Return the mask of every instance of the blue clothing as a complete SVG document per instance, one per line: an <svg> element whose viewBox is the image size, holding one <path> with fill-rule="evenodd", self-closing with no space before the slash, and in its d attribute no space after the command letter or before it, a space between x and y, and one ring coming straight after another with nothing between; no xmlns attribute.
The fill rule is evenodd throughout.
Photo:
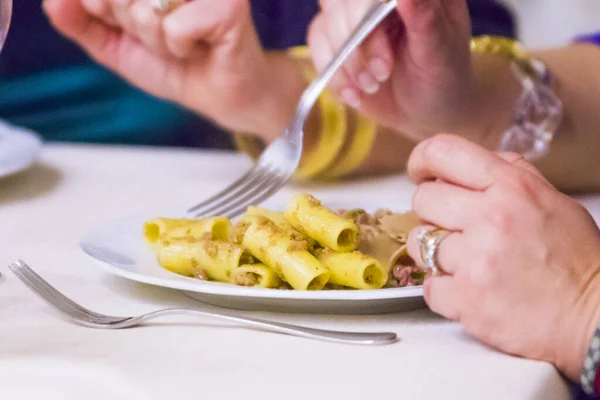
<svg viewBox="0 0 600 400"><path fill-rule="evenodd" d="M0 56L0 119L35 130L48 140L210 147L230 147L229 136L200 117L176 105L151 97L132 87L109 71L91 61L77 46L61 36L50 26L41 8L41 0L19 0L14 2L12 24L5 47ZM269 49L283 49L305 43L307 27L318 10L318 0L251 0L253 18L263 45ZM474 34L494 34L513 37L514 29L512 18L506 9L490 0L470 0Z"/></svg>
<svg viewBox="0 0 600 400"><path fill-rule="evenodd" d="M600 46L600 32L596 32L598 33L594 33L586 35L579 36L576 40L578 42L583 42L595 44Z"/></svg>

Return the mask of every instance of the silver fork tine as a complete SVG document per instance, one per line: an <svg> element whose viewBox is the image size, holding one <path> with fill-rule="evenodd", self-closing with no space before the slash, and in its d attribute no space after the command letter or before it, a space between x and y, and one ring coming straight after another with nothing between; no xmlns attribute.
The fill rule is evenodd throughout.
<svg viewBox="0 0 600 400"><path fill-rule="evenodd" d="M222 215L228 218L234 218L244 213L249 205L259 204L270 197L274 193L278 191L288 181L289 177L285 176L279 175L276 180L270 187L266 187L261 193L257 193L255 197L248 199L246 202L235 209L227 212Z"/></svg>
<svg viewBox="0 0 600 400"><path fill-rule="evenodd" d="M194 213L199 210L209 205L215 201L220 199L229 192L233 190L242 183L246 181L246 179L252 175L256 169L261 168L257 165L255 165L247 172L241 177L220 192L211 197L204 201L190 208L187 212L190 214Z"/></svg>
<svg viewBox="0 0 600 400"><path fill-rule="evenodd" d="M105 320L107 316L96 313L83 307L66 297L44 280L22 260L18 260L8 266L22 282L48 302L49 304L70 315L77 318L84 318L89 316L99 320Z"/></svg>
<svg viewBox="0 0 600 400"><path fill-rule="evenodd" d="M207 207L203 207L199 209L194 213L196 217L207 215L218 215L220 209L227 206L241 195L256 187L261 185L268 177L271 171L263 166L258 167L252 175L248 177L246 181L235 189L231 191L218 200L214 202Z"/></svg>
<svg viewBox="0 0 600 400"><path fill-rule="evenodd" d="M256 198L259 194L272 187L276 183L281 172L276 169L278 168L272 168L262 180L246 191L230 201L226 205L225 203L211 212L215 215L223 215L231 210L239 207L243 207L245 208L252 203L252 199Z"/></svg>
<svg viewBox="0 0 600 400"><path fill-rule="evenodd" d="M82 317L85 313L74 304L70 302L57 298L56 294L49 290L44 286L40 287L36 284L34 279L16 263L13 263L8 266L14 274L27 286L43 299L50 305L67 314L74 317Z"/></svg>

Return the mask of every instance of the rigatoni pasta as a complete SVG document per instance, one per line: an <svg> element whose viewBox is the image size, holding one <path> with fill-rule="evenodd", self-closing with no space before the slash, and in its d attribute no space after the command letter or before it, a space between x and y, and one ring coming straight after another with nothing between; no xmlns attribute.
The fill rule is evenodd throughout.
<svg viewBox="0 0 600 400"><path fill-rule="evenodd" d="M317 252L317 258L330 272L330 282L334 284L357 289L380 289L386 284L388 277L387 272L376 259L365 255L357 251L344 253L339 253L326 249Z"/></svg>
<svg viewBox="0 0 600 400"><path fill-rule="evenodd" d="M356 250L360 241L360 235L358 227L351 221L342 218L323 206L320 201L308 194L302 194L295 197L285 210L284 215L286 219L295 228L306 235L313 238L323 246L339 252L347 252Z"/></svg>
<svg viewBox="0 0 600 400"><path fill-rule="evenodd" d="M161 266L172 272L189 277L262 289L331 290L340 289L375 290L384 288L420 285L426 277L425 272L415 265L406 252L406 242L409 232L420 222L414 213L393 213L382 209L371 215L362 210L331 211L309 194L296 195L283 212L251 206L235 226L226 218L218 216L199 220L156 218L148 220L144 225L144 235L147 242L153 249Z"/></svg>
<svg viewBox="0 0 600 400"><path fill-rule="evenodd" d="M305 243L301 241L296 241L282 229L277 226L274 222L264 217L253 217L243 238L242 245L252 255L273 269L281 279L289 283L291 287L297 290L321 290L327 283L331 273L309 252Z"/></svg>
<svg viewBox="0 0 600 400"><path fill-rule="evenodd" d="M202 239L197 240L193 239L189 240L183 239L169 239L156 245L155 250L159 264L171 271L182 275L191 277L204 275L209 279L222 282L230 282L233 270L247 261L249 257L244 255L244 250L241 246L229 243Z"/></svg>
<svg viewBox="0 0 600 400"><path fill-rule="evenodd" d="M231 281L234 285L266 288L277 288L281 286L282 282L272 268L260 263L250 264L242 265L234 269Z"/></svg>
<svg viewBox="0 0 600 400"><path fill-rule="evenodd" d="M160 218L156 218L146 221L144 225L144 234L147 241L152 244L156 243L159 239L180 238L208 239L222 241L227 241L230 234L231 224L230 220L224 217L214 217L198 220Z"/></svg>

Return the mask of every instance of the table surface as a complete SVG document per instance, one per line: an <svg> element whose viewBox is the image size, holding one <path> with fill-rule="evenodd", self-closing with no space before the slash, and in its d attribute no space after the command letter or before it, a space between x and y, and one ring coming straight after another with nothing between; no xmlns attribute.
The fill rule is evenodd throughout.
<svg viewBox="0 0 600 400"><path fill-rule="evenodd" d="M43 393L45 399L58 398L164 399L168 396L249 399L286 399L327 398L361 399L393 395L405 399L567 399L570 395L568 386L551 365L502 355L466 335L459 325L444 320L425 309L412 312L377 316L322 316L249 313L254 316L333 329L381 330L398 332L401 342L383 347L357 347L327 343L250 330L191 318L172 318L151 326L118 331L96 330L77 326L59 316L12 275L6 264L21 257L66 295L94 310L117 315L133 315L168 306L178 306L213 309L172 290L127 281L98 270L78 248L78 242L89 230L123 215L177 207L182 209L229 183L250 165L250 161L241 155L191 150L69 145L47 145L39 164L25 172L0 181L0 309L0 398L32 398ZM367 196L381 200L381 205L409 204L413 187L404 175L321 186L285 188L279 195L285 198L295 191L309 191L326 201L349 196ZM600 212L600 203L592 197L584 202Z"/></svg>

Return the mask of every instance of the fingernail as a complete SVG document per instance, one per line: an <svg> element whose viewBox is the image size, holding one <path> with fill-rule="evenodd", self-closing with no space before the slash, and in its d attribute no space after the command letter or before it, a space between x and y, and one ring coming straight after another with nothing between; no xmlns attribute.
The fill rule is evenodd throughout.
<svg viewBox="0 0 600 400"><path fill-rule="evenodd" d="M369 64L370 72L374 75L378 82L382 83L389 79L391 72L386 62L379 58L374 58Z"/></svg>
<svg viewBox="0 0 600 400"><path fill-rule="evenodd" d="M377 92L379 89L379 85L375 78L368 72L364 72L359 75L358 80L361 87L365 92L369 94L373 94Z"/></svg>
<svg viewBox="0 0 600 400"><path fill-rule="evenodd" d="M342 101L343 102L354 108L358 108L360 105L360 98L359 94L356 90L348 88L347 89L343 89L340 94L340 97Z"/></svg>

